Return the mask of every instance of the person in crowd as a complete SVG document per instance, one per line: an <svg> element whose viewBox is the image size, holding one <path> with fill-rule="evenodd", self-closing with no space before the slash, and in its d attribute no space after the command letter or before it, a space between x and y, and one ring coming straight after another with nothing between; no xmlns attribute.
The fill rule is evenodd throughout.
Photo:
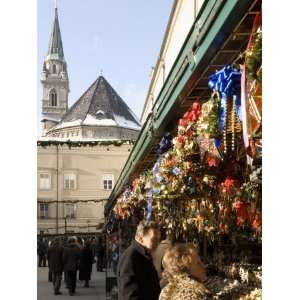
<svg viewBox="0 0 300 300"><path fill-rule="evenodd" d="M103 272L104 262L105 248L104 246L101 238L99 238L98 243L96 247L97 264L97 271L99 272Z"/></svg>
<svg viewBox="0 0 300 300"><path fill-rule="evenodd" d="M206 279L206 274L204 266L199 256L196 248L190 244L176 244L166 250L162 263L164 269L163 276L167 279L168 283L162 290L159 300L183 300L181 299L198 300L205 299L210 293L203 283Z"/></svg>
<svg viewBox="0 0 300 300"><path fill-rule="evenodd" d="M75 242L77 246L81 249L83 248L83 239L81 237L77 237L77 239L74 235Z"/></svg>
<svg viewBox="0 0 300 300"><path fill-rule="evenodd" d="M38 245L38 251L39 261L38 266L41 267L46 267L46 263L47 247L48 249L47 244L44 238L43 238L39 240Z"/></svg>
<svg viewBox="0 0 300 300"><path fill-rule="evenodd" d="M52 241L52 242L47 254L48 263L50 271L52 275L53 276L51 276L54 289L54 293L55 295L59 295L61 294L60 289L62 276L63 266L63 252L64 250L59 239L57 238Z"/></svg>
<svg viewBox="0 0 300 300"><path fill-rule="evenodd" d="M97 244L96 239L97 238L93 237L91 239L91 248L93 252L94 258L96 255L96 250Z"/></svg>
<svg viewBox="0 0 300 300"><path fill-rule="evenodd" d="M76 286L76 282L77 272L79 264L80 254L80 249L78 246L74 237L69 238L68 246L64 249L63 256L63 260L64 270L67 276L67 287L69 290L69 295L73 296L75 294Z"/></svg>
<svg viewBox="0 0 300 300"><path fill-rule="evenodd" d="M173 238L170 232L165 232L161 231L163 238L159 244L157 248L153 253L152 255L153 259L153 263L157 271L159 277L161 289L162 288L166 285L167 282L162 277L162 273L163 269L162 264L162 260L165 253L168 248L171 247Z"/></svg>
<svg viewBox="0 0 300 300"><path fill-rule="evenodd" d="M79 270L79 280L84 281L84 287L88 288L89 286L89 282L91 279L92 267L94 260L93 251L92 253L91 245L90 241L86 241L85 244L85 245L81 251L80 257Z"/></svg>
<svg viewBox="0 0 300 300"><path fill-rule="evenodd" d="M53 282L52 279L52 273L50 267L50 263L48 257L48 253L51 246L53 242L53 240L49 240L48 245L47 257L48 265L48 282Z"/></svg>
<svg viewBox="0 0 300 300"><path fill-rule="evenodd" d="M112 268L114 273L117 274L117 269L119 258L119 250L118 243L117 241L113 241L112 246L112 255L111 259L112 263Z"/></svg>
<svg viewBox="0 0 300 300"><path fill-rule="evenodd" d="M160 231L157 224L154 222L141 221L137 227L135 238L127 249L123 253L119 261L117 275L119 291L119 300L159 300L160 288L158 275L152 261L151 253L157 248L160 238Z"/></svg>
<svg viewBox="0 0 300 300"><path fill-rule="evenodd" d="M106 261L106 267L109 269L111 269L112 261L112 241L108 240L108 245L105 253Z"/></svg>

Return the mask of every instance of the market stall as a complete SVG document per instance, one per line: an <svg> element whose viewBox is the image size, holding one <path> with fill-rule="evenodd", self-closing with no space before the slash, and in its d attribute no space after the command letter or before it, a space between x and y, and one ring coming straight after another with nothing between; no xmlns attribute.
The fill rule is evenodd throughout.
<svg viewBox="0 0 300 300"><path fill-rule="evenodd" d="M148 160L143 159L143 167L138 163L133 167L126 165L124 169L130 176L125 185L123 177L112 195L114 199L107 207L107 218L106 229L109 235L118 230L122 248L126 247L133 235L136 224L142 219L157 221L165 231L171 232L175 241L192 242L197 245L206 264L209 277L207 284L212 293L214 299L261 299L261 275L262 197L262 125L262 103L261 86L262 82L261 53L262 38L260 5L259 1L255 1L242 16L229 38L225 39L216 57L230 44L233 45L234 37L241 29L248 31L241 44L236 43L236 52L226 57L227 64L210 64L201 74L199 66L194 68L190 81L194 83L193 88L187 93L185 105L174 107L164 114L164 120L160 124L165 124L171 115L178 120L175 124L159 127L155 138L150 141L156 145L142 148ZM139 139L143 139L143 131L149 126L148 121L144 126ZM159 108L156 112L155 120L160 122ZM145 134L143 142L148 141ZM143 156L139 153L139 160Z"/></svg>

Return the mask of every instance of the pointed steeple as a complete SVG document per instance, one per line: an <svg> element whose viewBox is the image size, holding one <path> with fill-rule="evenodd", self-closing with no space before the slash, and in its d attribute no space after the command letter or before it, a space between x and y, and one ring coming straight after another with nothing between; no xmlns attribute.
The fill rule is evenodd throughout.
<svg viewBox="0 0 300 300"><path fill-rule="evenodd" d="M68 109L69 82L67 68L67 62L65 61L58 17L57 6L55 2L55 14L54 21L49 43L48 52L43 64L41 80L43 87L42 112L44 124L44 130L45 132L51 128L55 122L59 122L61 118L66 112Z"/></svg>
<svg viewBox="0 0 300 300"><path fill-rule="evenodd" d="M64 56L63 47L60 30L58 16L58 11L56 5L55 7L55 15L52 32L50 38L49 45L48 49L47 60L52 59L60 60L64 61Z"/></svg>

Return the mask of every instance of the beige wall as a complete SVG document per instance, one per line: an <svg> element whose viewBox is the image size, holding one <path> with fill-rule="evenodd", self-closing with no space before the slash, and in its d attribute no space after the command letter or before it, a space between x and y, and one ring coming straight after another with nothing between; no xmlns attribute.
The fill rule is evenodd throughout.
<svg viewBox="0 0 300 300"><path fill-rule="evenodd" d="M103 188L102 176L105 174L113 174L115 183L126 161L132 147L132 145L123 145L119 147L111 145L109 146L102 146L98 145L93 147L88 146L84 147L72 147L70 150L67 145L62 146L58 146L58 156L57 153L57 146L53 145L45 148L38 146L37 162L38 172L37 182L38 184L37 190L38 200L43 201L56 200L60 201L65 200L82 200L108 198L111 191ZM89 204L80 203L76 204L76 219L67 219L67 225L87 226L88 222L90 226L99 224L99 222L104 220L104 214L103 214L105 202L99 203L94 203L90 202ZM49 204L49 219L43 219L38 218L38 233L48 227L55 228L56 220L56 203L54 204ZM76 174L76 187L73 191L64 189L63 175L69 172ZM39 182L39 174L45 172L51 174L51 188L47 190L40 189ZM59 226L64 227L65 222L64 217L64 205L59 204ZM76 232L80 228L67 228ZM61 228L58 233L64 233L65 228ZM58 189L57 186L57 164L58 166ZM50 233L55 233L55 229L47 231ZM38 217L39 215L39 204L38 206ZM87 231L87 229L82 229L82 231ZM94 231L93 227L90 231Z"/></svg>
<svg viewBox="0 0 300 300"><path fill-rule="evenodd" d="M149 113L151 112L153 104L156 100L167 77L192 26L201 7L202 7L204 0L178 0L174 2L173 14L170 17L169 24L162 42L159 58L158 58L152 77L147 96L145 100L144 109L141 118L141 123L145 122Z"/></svg>

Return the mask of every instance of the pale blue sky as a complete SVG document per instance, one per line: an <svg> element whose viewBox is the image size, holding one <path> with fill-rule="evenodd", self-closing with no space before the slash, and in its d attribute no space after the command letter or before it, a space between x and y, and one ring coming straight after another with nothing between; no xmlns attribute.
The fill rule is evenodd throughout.
<svg viewBox="0 0 300 300"><path fill-rule="evenodd" d="M155 65L159 54L160 48L174 0L58 0L58 11L65 58L67 62L70 84L69 107L75 102L100 74L102 68L104 76L135 113L139 117L140 117L150 80L151 67ZM38 79L38 122L40 122L42 94L42 87L40 80L43 60L46 54L54 17L54 0L38 0Z"/></svg>

